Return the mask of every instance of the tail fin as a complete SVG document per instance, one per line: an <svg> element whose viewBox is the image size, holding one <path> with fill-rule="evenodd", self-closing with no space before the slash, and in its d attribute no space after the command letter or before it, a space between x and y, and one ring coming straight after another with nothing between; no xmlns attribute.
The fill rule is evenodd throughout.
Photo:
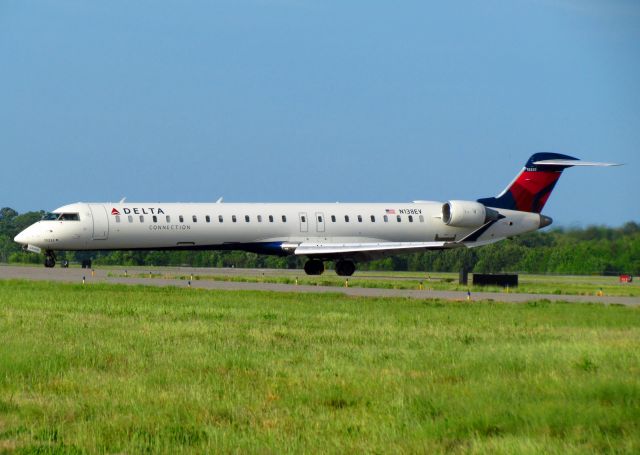
<svg viewBox="0 0 640 455"><path fill-rule="evenodd" d="M542 210L564 169L574 166L612 166L617 164L607 163L585 162L570 156L554 153L538 153L531 156L521 171L506 189L496 197L479 199L478 202L490 207L529 212L540 213Z"/></svg>

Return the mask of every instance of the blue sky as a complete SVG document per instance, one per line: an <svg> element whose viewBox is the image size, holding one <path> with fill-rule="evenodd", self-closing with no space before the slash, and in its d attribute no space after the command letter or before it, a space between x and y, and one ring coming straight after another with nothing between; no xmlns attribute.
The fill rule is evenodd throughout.
<svg viewBox="0 0 640 455"><path fill-rule="evenodd" d="M424 2L252 0L214 1L111 1L107 2L0 0L0 151L3 167L0 182L0 204L22 211L53 208L74 201L116 201L125 196L131 201L213 201L223 195L228 202L344 201L349 202L472 199L498 194L534 152L560 152L588 160L623 162L625 167L600 169L568 169L544 210L560 226L603 224L617 226L629 220L640 221L640 3L632 0L565 0Z"/></svg>

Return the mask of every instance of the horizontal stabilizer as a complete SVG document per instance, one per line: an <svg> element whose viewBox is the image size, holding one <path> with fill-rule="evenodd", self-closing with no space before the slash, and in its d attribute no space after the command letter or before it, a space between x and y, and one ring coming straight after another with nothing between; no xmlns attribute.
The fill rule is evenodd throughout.
<svg viewBox="0 0 640 455"><path fill-rule="evenodd" d="M583 161L579 160L553 159L548 160L533 161L533 165L552 166L614 166L619 166L622 164L615 163L593 162Z"/></svg>

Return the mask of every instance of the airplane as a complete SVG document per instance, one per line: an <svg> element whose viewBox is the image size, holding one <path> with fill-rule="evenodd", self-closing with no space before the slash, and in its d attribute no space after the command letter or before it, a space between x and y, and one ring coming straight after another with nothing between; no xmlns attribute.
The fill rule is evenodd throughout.
<svg viewBox="0 0 640 455"><path fill-rule="evenodd" d="M44 254L44 267L55 267L56 251L77 250L242 250L261 254L303 256L307 258L304 269L309 276L323 274L325 261L335 261L335 272L341 276L350 276L356 271L356 263L402 253L477 247L550 226L552 219L541 212L564 169L575 166L617 166L613 163L585 162L573 157L556 153L538 153L531 156L517 176L499 195L475 200L425 201L406 203L224 203L221 199L214 203L129 203L124 199L117 203L75 203L58 208L21 232L14 239L26 250Z"/></svg>

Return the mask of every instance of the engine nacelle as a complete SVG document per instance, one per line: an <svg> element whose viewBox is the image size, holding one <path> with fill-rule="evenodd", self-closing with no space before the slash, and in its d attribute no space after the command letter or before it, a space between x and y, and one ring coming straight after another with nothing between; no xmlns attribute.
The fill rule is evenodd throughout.
<svg viewBox="0 0 640 455"><path fill-rule="evenodd" d="M474 201L467 201L453 200L445 203L442 207L442 219L445 224L454 227L478 227L490 221L497 220L500 216L498 212L492 209L486 207L482 204Z"/></svg>

